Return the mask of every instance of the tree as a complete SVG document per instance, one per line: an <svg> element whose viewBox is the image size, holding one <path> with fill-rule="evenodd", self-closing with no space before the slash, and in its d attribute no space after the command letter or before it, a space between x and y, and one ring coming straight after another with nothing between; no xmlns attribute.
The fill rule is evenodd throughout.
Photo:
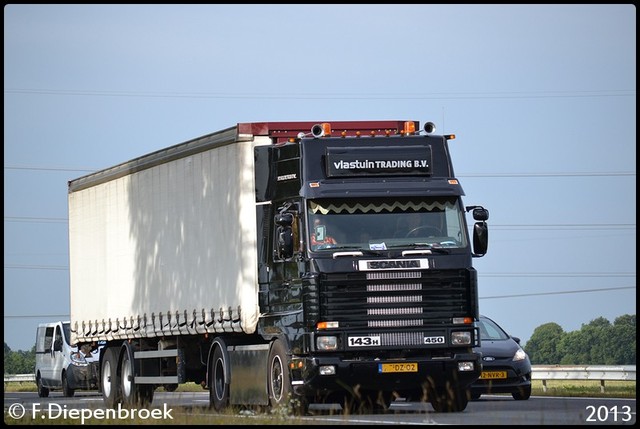
<svg viewBox="0 0 640 429"><path fill-rule="evenodd" d="M617 317L614 321L611 333L611 342L619 346L610 352L616 364L621 365L636 365L636 314L633 315L625 315Z"/></svg>
<svg viewBox="0 0 640 429"><path fill-rule="evenodd" d="M555 364L559 363L561 357L557 350L557 345L565 333L560 325L554 322L550 322L542 325L535 329L530 339L526 342L525 350L529 356L532 363L538 365L551 364Z"/></svg>

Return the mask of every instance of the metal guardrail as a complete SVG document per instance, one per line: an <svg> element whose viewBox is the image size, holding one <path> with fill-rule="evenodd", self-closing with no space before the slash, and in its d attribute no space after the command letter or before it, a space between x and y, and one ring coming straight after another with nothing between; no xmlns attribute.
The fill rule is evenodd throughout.
<svg viewBox="0 0 640 429"><path fill-rule="evenodd" d="M5 374L4 377L4 381L5 383L10 382L35 382L35 374L21 374L9 375Z"/></svg>
<svg viewBox="0 0 640 429"><path fill-rule="evenodd" d="M555 365L532 365L532 380L541 380L543 385L543 391L547 392L547 380L600 380L600 391L604 394L605 388L605 381L636 381L636 365L616 366L593 365L579 366Z"/></svg>
<svg viewBox="0 0 640 429"><path fill-rule="evenodd" d="M549 380L600 380L601 392L604 392L605 386L605 381L636 381L636 365L618 366L608 366L594 365L578 366L556 365L532 365L532 380L541 380L543 385L543 391L547 392L547 386L546 382ZM35 374L24 374L10 375L4 374L4 382L35 382Z"/></svg>

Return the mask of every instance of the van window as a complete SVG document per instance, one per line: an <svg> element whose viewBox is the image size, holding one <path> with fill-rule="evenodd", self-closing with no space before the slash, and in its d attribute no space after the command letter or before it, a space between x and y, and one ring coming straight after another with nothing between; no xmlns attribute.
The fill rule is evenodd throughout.
<svg viewBox="0 0 640 429"><path fill-rule="evenodd" d="M45 352L51 350L53 341L54 333L54 327L47 327L45 332L44 345L43 351Z"/></svg>
<svg viewBox="0 0 640 429"><path fill-rule="evenodd" d="M54 346L57 344L61 351L63 342L62 333L59 327L56 327L55 333L55 337Z"/></svg>

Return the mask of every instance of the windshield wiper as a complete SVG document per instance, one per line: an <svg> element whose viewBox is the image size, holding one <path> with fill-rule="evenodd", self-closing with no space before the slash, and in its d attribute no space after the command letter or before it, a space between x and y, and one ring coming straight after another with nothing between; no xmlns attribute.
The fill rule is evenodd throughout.
<svg viewBox="0 0 640 429"><path fill-rule="evenodd" d="M342 250L353 250L361 252L362 254L376 256L381 256L384 254L382 251L374 250L367 249L360 246L332 246L321 250L339 251Z"/></svg>
<svg viewBox="0 0 640 429"><path fill-rule="evenodd" d="M391 248L395 248L410 247L416 250L429 250L433 252L438 253L449 254L451 250L429 243L421 243L417 242L417 243L400 244L389 246Z"/></svg>

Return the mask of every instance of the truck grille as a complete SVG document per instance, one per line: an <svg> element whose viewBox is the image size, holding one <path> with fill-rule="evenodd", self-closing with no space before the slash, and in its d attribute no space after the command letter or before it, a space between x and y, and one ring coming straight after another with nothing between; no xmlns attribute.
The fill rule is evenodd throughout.
<svg viewBox="0 0 640 429"><path fill-rule="evenodd" d="M322 277L319 288L320 306L320 316L322 320L339 322L340 328L364 330L381 336L383 343L394 344L422 344L423 336L421 332L392 332L400 328L416 328L415 330L440 327L444 325L450 325L452 316L466 316L472 313L472 302L474 298L470 296L468 270L429 270L427 271L401 271L336 274L329 274Z"/></svg>

